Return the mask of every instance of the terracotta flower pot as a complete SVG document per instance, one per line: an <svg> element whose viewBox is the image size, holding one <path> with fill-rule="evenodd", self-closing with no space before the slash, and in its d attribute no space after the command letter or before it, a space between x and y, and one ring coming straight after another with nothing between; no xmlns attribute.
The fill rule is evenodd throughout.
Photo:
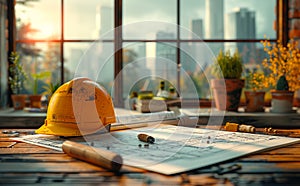
<svg viewBox="0 0 300 186"><path fill-rule="evenodd" d="M293 106L298 107L300 107L300 89L296 90L298 91L295 91L294 95Z"/></svg>
<svg viewBox="0 0 300 186"><path fill-rule="evenodd" d="M264 100L265 92L261 92L245 91L246 107L245 111L248 112L264 112Z"/></svg>
<svg viewBox="0 0 300 186"><path fill-rule="evenodd" d="M41 101L42 95L31 95L29 96L30 102L30 107L33 108L41 108Z"/></svg>
<svg viewBox="0 0 300 186"><path fill-rule="evenodd" d="M294 92L292 91L280 91L276 90L276 91L271 92L272 96L271 105L271 112L280 113L288 113L293 111L292 106L293 108L293 104Z"/></svg>
<svg viewBox="0 0 300 186"><path fill-rule="evenodd" d="M242 89L244 86L244 80L238 79L224 79L226 80L220 79L213 79L211 82L211 87L213 90L214 99L215 99L216 108L220 110L235 111L237 111L239 106Z"/></svg>
<svg viewBox="0 0 300 186"><path fill-rule="evenodd" d="M26 99L26 95L22 94L18 94L16 95L11 95L12 100L13 102L13 106L15 110L23 110L25 106Z"/></svg>

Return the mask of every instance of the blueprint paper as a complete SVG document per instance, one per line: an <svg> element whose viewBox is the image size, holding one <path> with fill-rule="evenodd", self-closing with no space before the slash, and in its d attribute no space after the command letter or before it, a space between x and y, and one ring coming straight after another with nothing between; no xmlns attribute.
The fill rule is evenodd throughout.
<svg viewBox="0 0 300 186"><path fill-rule="evenodd" d="M166 125L162 126L157 126L133 129L131 130L118 131L105 134L88 136L84 140L77 138L66 138L69 140L80 142L94 147L101 148L112 151L121 155L123 159L123 164L136 167L168 175L175 174L204 167L242 156L259 151L299 142L300 139L276 136L236 132L232 132L204 129ZM32 135L19 138L13 138L22 141L62 151L61 146L66 139L54 136L46 135ZM141 133L145 133L155 138L155 144L150 144L139 141L136 136Z"/></svg>

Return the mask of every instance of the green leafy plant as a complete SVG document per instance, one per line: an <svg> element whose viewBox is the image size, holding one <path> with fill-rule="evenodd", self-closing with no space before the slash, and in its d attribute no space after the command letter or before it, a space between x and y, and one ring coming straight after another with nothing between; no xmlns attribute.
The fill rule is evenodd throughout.
<svg viewBox="0 0 300 186"><path fill-rule="evenodd" d="M51 76L51 72L39 72L41 73L32 74L33 82L33 93L34 95L38 94L38 81L40 80L48 77Z"/></svg>
<svg viewBox="0 0 300 186"><path fill-rule="evenodd" d="M287 80L285 76L283 75L281 76L280 77L277 82L276 86L276 90L284 90L288 91L289 89L289 85Z"/></svg>
<svg viewBox="0 0 300 186"><path fill-rule="evenodd" d="M243 61L238 51L236 50L234 54L232 56L229 50L228 49L225 53L221 50L217 57L215 61L215 64L213 69L213 73L220 78L222 76L219 74L223 73L222 74L225 79L240 79L243 71Z"/></svg>
<svg viewBox="0 0 300 186"><path fill-rule="evenodd" d="M27 79L27 75L24 70L23 67L20 62L20 57L18 53L16 52L12 52L9 58L10 65L9 66L9 73L8 82L10 87L13 94L19 94L23 88L23 84L26 79Z"/></svg>
<svg viewBox="0 0 300 186"><path fill-rule="evenodd" d="M55 84L51 82L50 83L42 87L45 89L45 92L42 94L51 95L60 87L60 83L55 83Z"/></svg>

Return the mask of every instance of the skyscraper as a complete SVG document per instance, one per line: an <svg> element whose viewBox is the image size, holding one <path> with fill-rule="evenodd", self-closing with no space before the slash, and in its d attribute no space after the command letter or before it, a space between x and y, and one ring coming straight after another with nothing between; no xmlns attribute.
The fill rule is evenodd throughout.
<svg viewBox="0 0 300 186"><path fill-rule="evenodd" d="M224 31L224 24L223 17L224 11L223 0L206 0L206 30L205 28L206 33L206 37L210 39L223 39Z"/></svg>
<svg viewBox="0 0 300 186"><path fill-rule="evenodd" d="M205 20L205 38L208 39L223 39L224 37L224 5L223 0L206 0L206 4L205 13L206 11ZM216 54L221 50L223 50L224 47L222 43L218 44L214 44L213 46L210 46L215 55Z"/></svg>
<svg viewBox="0 0 300 186"><path fill-rule="evenodd" d="M97 81L102 83L103 86L109 86L114 79L114 75L113 71L114 67L114 63L111 57L114 52L114 44L107 42L95 42L89 50L90 56L86 57L86 61L92 61L98 65L93 66L93 70L97 72ZM96 21L97 39L114 39L114 14L112 6L106 5L101 4L96 7ZM85 55L87 56L87 52Z"/></svg>
<svg viewBox="0 0 300 186"><path fill-rule="evenodd" d="M159 74L164 78L168 80L175 80L177 70L176 59L176 46L172 43L158 43L160 42L156 43L156 50L155 48L156 53L155 72ZM173 39L175 38L175 34L171 32L163 31L158 31L156 34L156 39Z"/></svg>
<svg viewBox="0 0 300 186"><path fill-rule="evenodd" d="M193 33L192 32L193 36L192 34L192 39L203 39L203 23L202 19L193 19L191 23L191 29Z"/></svg>
<svg viewBox="0 0 300 186"><path fill-rule="evenodd" d="M104 37L105 35L105 39L111 39L113 38L113 34L114 24L113 26L114 20L114 16L113 12L112 7L104 6L97 6L96 9L96 28L98 33L100 37Z"/></svg>
<svg viewBox="0 0 300 186"><path fill-rule="evenodd" d="M225 20L226 29L225 30L225 39L255 39L256 37L255 11L250 11L246 8L237 8L232 12L227 14ZM225 47L233 52L236 48L241 53L243 57L244 63L249 63L251 59L251 55L252 55L250 51L255 51L255 44L253 43L227 43L226 42Z"/></svg>

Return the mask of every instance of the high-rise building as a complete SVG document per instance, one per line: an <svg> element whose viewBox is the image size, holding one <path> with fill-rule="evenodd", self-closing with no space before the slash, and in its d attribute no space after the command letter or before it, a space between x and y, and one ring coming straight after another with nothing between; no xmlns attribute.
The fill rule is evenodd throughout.
<svg viewBox="0 0 300 186"><path fill-rule="evenodd" d="M206 6L205 11L206 13L205 18L205 38L208 39L223 39L224 37L224 0L206 0L205 4ZM219 53L220 50L223 50L224 47L222 43L218 44L215 44L211 46L210 47L214 53L215 54Z"/></svg>
<svg viewBox="0 0 300 186"><path fill-rule="evenodd" d="M203 20L201 19L193 19L191 22L192 38L193 39L203 39L204 34L203 31Z"/></svg>
<svg viewBox="0 0 300 186"><path fill-rule="evenodd" d="M206 0L206 22L205 26L206 25L205 29L206 33L205 33L207 38L212 39L223 39L224 31L224 20L223 22L224 9L223 0Z"/></svg>
<svg viewBox="0 0 300 186"><path fill-rule="evenodd" d="M156 54L155 67L155 72L157 73L164 78L170 81L175 80L177 70L176 49L176 45L173 44L175 43L156 43L156 48L155 50ZM175 34L170 32L162 31L158 31L156 34L156 39L160 40L161 39L173 39L175 38Z"/></svg>
<svg viewBox="0 0 300 186"><path fill-rule="evenodd" d="M112 39L113 35L114 24L114 16L113 12L112 7L106 6L97 6L96 9L96 28L98 33L100 37L105 37L105 39Z"/></svg>
<svg viewBox="0 0 300 186"><path fill-rule="evenodd" d="M226 29L225 30L225 39L255 39L256 37L255 11L251 11L246 8L237 8L232 12L227 14L225 20ZM232 53L236 48L241 53L243 57L244 63L249 63L251 60L251 55L252 55L250 51L255 51L255 44L253 43L243 43L239 42L241 43L227 43L225 44L225 48L231 50Z"/></svg>
<svg viewBox="0 0 300 186"><path fill-rule="evenodd" d="M114 78L114 74L112 69L114 68L114 64L112 59L111 58L111 57L114 52L114 47L112 43L106 43L96 42L89 50L90 53L91 51L91 57L86 57L87 59L90 58L92 59L86 61L92 61L97 64L93 66L92 70L97 72L97 81L102 83L102 85L107 86L103 83L111 84L111 82ZM113 39L114 37L114 14L112 6L106 5L98 5L96 8L96 25L97 35L98 39ZM96 62L95 59L99 59Z"/></svg>

